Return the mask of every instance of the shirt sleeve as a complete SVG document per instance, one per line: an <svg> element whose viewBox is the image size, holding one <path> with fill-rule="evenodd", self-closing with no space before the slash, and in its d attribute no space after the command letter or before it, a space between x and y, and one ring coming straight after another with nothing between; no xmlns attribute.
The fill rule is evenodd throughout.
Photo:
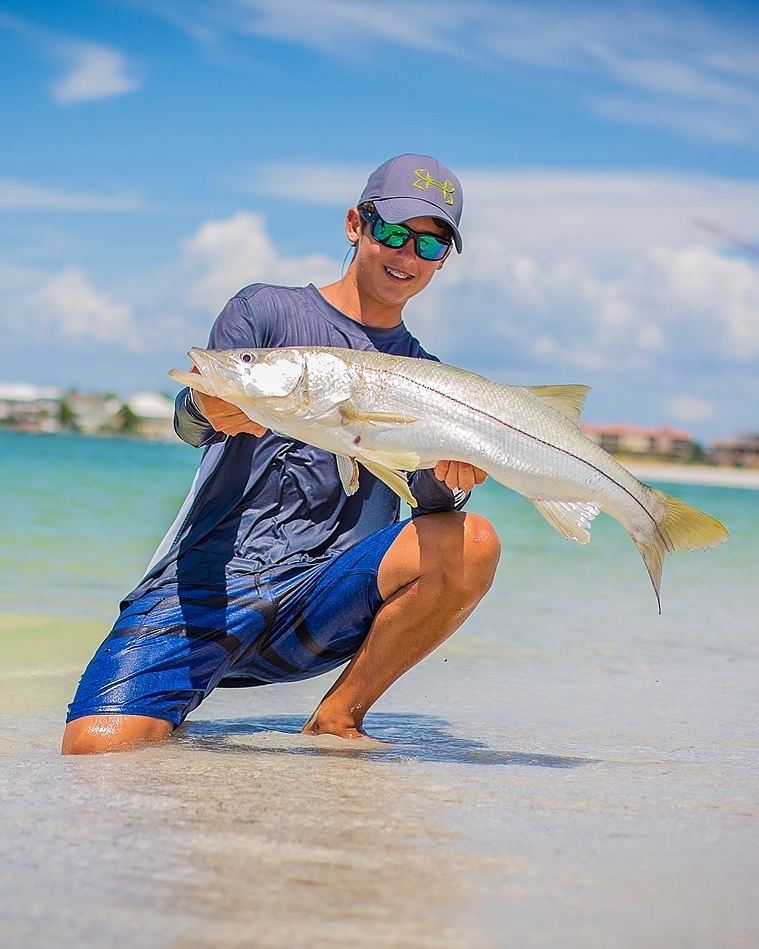
<svg viewBox="0 0 759 949"><path fill-rule="evenodd" d="M412 518L430 513L447 512L462 509L470 497L470 492L454 491L436 477L433 469L421 469L411 474L409 480L410 490L418 502L418 506L412 510Z"/></svg>
<svg viewBox="0 0 759 949"><path fill-rule="evenodd" d="M261 315L254 315L248 296L238 295L229 300L213 324L209 337L208 349L258 348L264 346L265 326L268 308L264 307ZM181 439L194 447L204 447L224 440L227 436L213 428L195 403L191 388L181 389L175 401L174 429Z"/></svg>

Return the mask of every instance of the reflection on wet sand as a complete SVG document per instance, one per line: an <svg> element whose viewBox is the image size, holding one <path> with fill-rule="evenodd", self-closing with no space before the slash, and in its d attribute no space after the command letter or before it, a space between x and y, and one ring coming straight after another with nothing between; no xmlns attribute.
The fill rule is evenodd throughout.
<svg viewBox="0 0 759 949"><path fill-rule="evenodd" d="M507 753L496 751L483 742L453 735L449 722L441 718L417 713L376 713L368 715L367 726L376 741L350 743L325 736L316 739L300 735L303 720L300 716L282 715L194 722L181 729L174 740L201 746L211 751L263 753L267 751L314 756L351 757L358 755L367 760L396 760L483 765L513 765L552 768L572 768L598 762L598 759L515 752Z"/></svg>
<svg viewBox="0 0 759 949"><path fill-rule="evenodd" d="M303 717L276 716L266 719L194 723L166 746L108 758L106 768L90 759L68 768L69 791L97 811L96 799L109 810L95 819L113 839L102 842L105 852L120 849L126 858L113 870L121 885L139 901L145 888L145 868L121 848L124 836L149 842L163 868L150 872L150 899L171 907L171 917L185 922L192 945L319 945L328 932L330 945L460 946L466 941L461 916L467 893L460 876L468 858L450 852L456 841L437 827L429 799L415 785L414 774L397 755L383 764L381 751L364 754L324 747L321 740L298 735ZM141 847L135 856L147 858Z"/></svg>

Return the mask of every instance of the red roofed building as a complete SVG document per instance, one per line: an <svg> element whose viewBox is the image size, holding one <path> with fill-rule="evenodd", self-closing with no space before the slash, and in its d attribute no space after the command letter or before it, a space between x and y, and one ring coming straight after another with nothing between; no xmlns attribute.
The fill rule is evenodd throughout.
<svg viewBox="0 0 759 949"><path fill-rule="evenodd" d="M582 430L589 438L610 453L646 457L653 457L686 462L692 460L698 447L691 433L687 431L668 427L644 427L627 424L582 424Z"/></svg>

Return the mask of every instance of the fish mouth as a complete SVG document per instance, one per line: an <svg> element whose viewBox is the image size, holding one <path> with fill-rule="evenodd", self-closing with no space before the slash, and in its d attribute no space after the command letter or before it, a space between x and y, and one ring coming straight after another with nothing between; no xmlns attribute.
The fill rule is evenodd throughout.
<svg viewBox="0 0 759 949"><path fill-rule="evenodd" d="M189 350L187 354L194 366L201 371L209 366L209 361L206 352L200 348L194 347Z"/></svg>

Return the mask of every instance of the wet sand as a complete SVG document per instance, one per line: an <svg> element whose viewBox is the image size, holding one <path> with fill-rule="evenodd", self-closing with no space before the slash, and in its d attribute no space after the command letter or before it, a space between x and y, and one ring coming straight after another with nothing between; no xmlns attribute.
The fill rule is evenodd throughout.
<svg viewBox="0 0 759 949"><path fill-rule="evenodd" d="M85 631L64 672L37 654L26 675L19 660L3 678L0 793L5 801L0 890L5 945L47 946L66 944L130 946L536 946L754 946L759 929L757 905L757 650L728 643L704 649L675 641L585 642L571 653L463 634L400 682L366 723L387 747L367 749L298 734L325 682L215 693L187 726L162 747L96 758L59 757L60 715L90 646Z"/></svg>

